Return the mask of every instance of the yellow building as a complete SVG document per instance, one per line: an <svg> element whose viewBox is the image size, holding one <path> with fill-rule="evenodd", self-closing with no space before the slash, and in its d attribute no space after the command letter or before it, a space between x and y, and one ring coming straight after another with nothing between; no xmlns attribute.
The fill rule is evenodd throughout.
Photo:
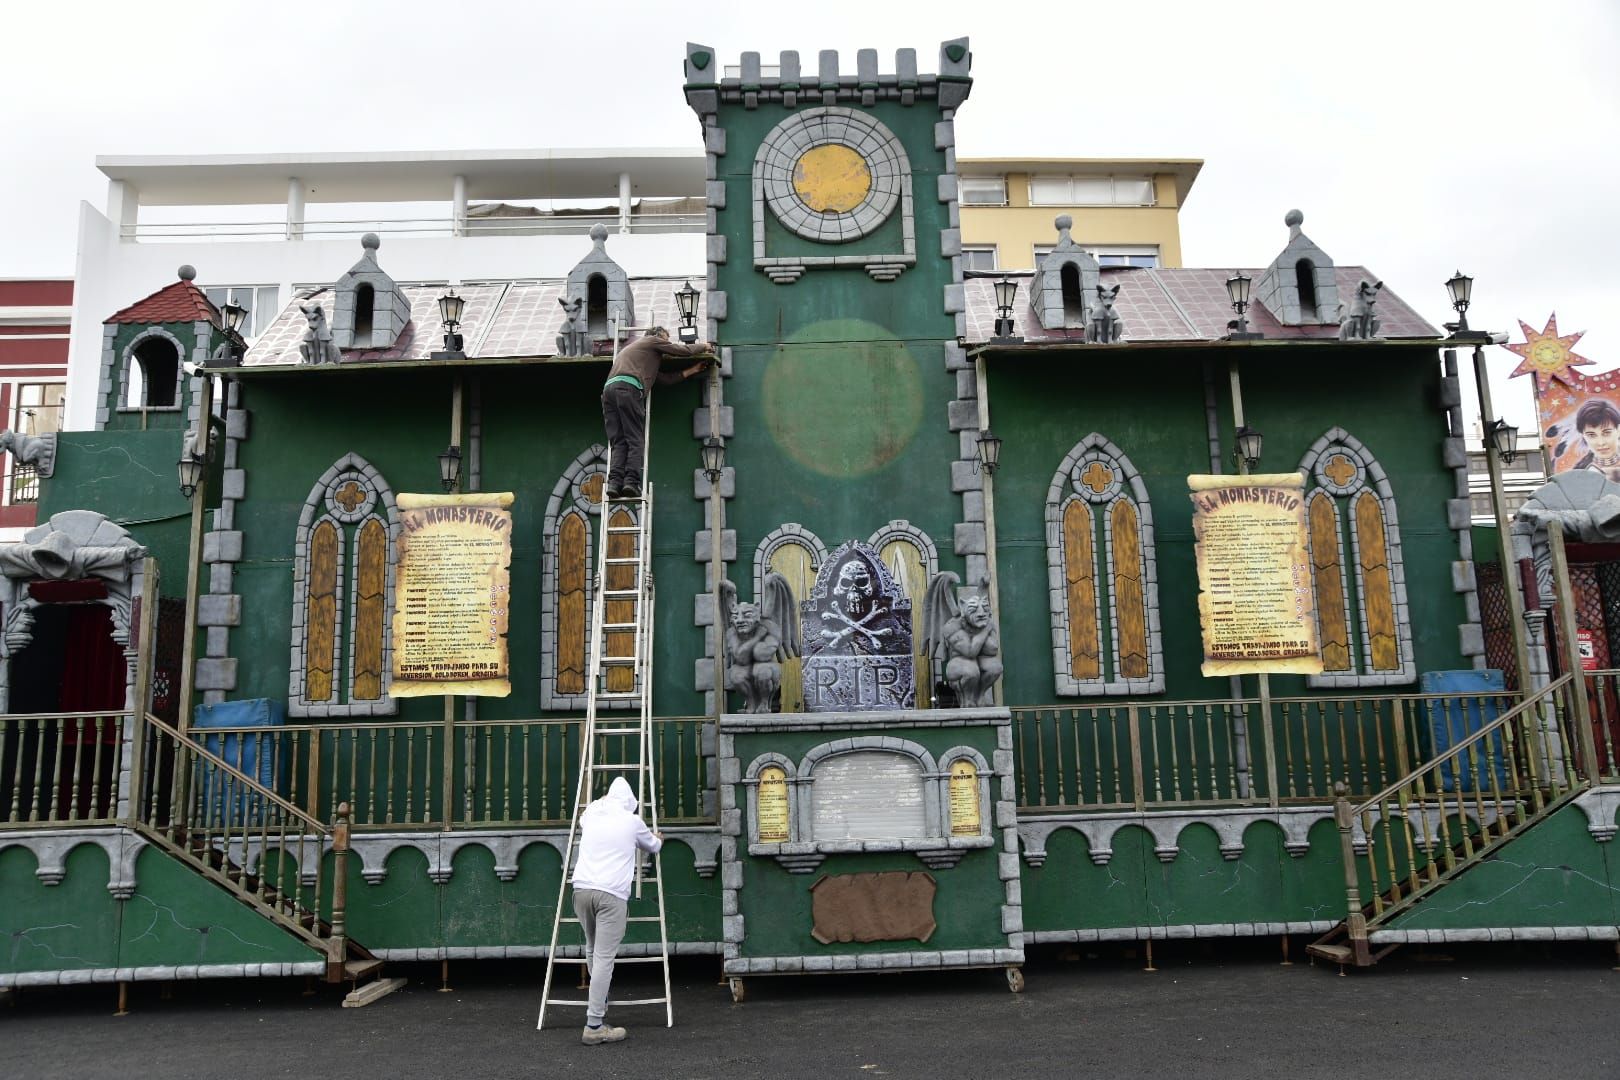
<svg viewBox="0 0 1620 1080"><path fill-rule="evenodd" d="M1105 266L1182 266L1178 214L1203 164L1201 159L963 158L958 161L964 270L1032 269L1057 239L1053 219L1061 213L1073 216L1073 237Z"/></svg>

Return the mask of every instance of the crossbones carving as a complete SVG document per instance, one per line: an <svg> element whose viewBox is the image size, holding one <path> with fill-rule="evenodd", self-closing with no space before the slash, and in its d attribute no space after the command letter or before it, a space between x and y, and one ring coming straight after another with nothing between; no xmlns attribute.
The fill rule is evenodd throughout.
<svg viewBox="0 0 1620 1080"><path fill-rule="evenodd" d="M894 631L890 628L867 629L866 624L880 613L880 609L875 608L858 621L853 620L838 610L821 613L821 618L825 621L837 620L845 624L845 628L837 631L823 629L820 634L828 643L829 647L838 645L846 638L858 632L866 637L871 648L879 648L878 638L892 635Z"/></svg>

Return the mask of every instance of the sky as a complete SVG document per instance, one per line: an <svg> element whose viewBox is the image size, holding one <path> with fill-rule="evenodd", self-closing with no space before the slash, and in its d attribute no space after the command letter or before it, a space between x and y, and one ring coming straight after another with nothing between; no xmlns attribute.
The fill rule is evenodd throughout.
<svg viewBox="0 0 1620 1080"><path fill-rule="evenodd" d="M96 155L668 146L698 146L698 125L679 92L684 41L706 44L727 64L745 50L797 49L809 65L819 49L836 48L851 69L856 48L877 48L888 71L896 48L916 47L922 70L935 70L939 41L968 35L973 53L974 92L956 120L962 156L1200 157L1206 164L1180 217L1186 265L1264 267L1286 242L1285 211L1302 209L1305 232L1340 263L1366 265L1436 325L1451 318L1443 282L1459 267L1476 278L1471 325L1521 336L1519 318L1538 330L1555 310L1561 332L1587 331L1577 349L1603 370L1620 365L1620 312L1615 303L1620 217L1613 194L1620 160L1620 10L1615 0L1286 2L1189 0L872 3L818 13L807 3L616 0L611 4L338 0L318 7L212 0L207 5L63 0L7 8L8 53L0 82L0 277L72 275L78 202L105 203ZM1489 360L1500 411L1533 428L1527 378L1504 381L1518 358L1494 347Z"/></svg>

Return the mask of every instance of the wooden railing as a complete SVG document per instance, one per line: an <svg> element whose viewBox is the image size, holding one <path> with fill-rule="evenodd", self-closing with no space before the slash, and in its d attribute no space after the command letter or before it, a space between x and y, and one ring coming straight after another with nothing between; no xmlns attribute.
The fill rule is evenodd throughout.
<svg viewBox="0 0 1620 1080"><path fill-rule="evenodd" d="M1014 750L1019 812L1164 808L1214 804L1257 805L1332 801L1337 783L1358 794L1370 793L1424 760L1431 744L1451 745L1485 718L1497 716L1517 701L1517 694L1421 694L1362 697L1289 697L1272 699L1268 716L1257 698L1173 702L1129 702L1013 708Z"/></svg>
<svg viewBox="0 0 1620 1080"><path fill-rule="evenodd" d="M1407 906L1464 867L1484 857L1502 841L1545 816L1587 785L1587 770L1583 769L1576 682L1568 673L1472 733L1431 756L1425 763L1357 803L1342 793L1335 803L1346 884L1348 938L1355 963L1371 963L1367 923L1386 917Z"/></svg>
<svg viewBox="0 0 1620 1080"><path fill-rule="evenodd" d="M0 715L0 823L10 827L38 827L109 824L118 820L124 781L124 744L131 712L80 712L49 715Z"/></svg>
<svg viewBox="0 0 1620 1080"><path fill-rule="evenodd" d="M553 719L444 723L362 723L298 724L272 728L211 728L195 735L241 741L261 780L310 814L332 817L339 802L351 805L356 830L463 827L541 827L566 825L578 779L583 718ZM703 717L654 718L653 729L660 821L671 825L712 821L705 812L708 778L703 749ZM632 736L600 736L597 761L627 761Z"/></svg>

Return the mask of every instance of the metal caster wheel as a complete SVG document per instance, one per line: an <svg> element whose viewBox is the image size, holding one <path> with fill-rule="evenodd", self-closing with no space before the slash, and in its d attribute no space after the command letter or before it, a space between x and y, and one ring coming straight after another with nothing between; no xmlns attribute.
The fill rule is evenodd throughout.
<svg viewBox="0 0 1620 1080"><path fill-rule="evenodd" d="M734 1003L742 1003L745 999L745 986L742 979L737 977L731 977L728 981L732 999Z"/></svg>
<svg viewBox="0 0 1620 1080"><path fill-rule="evenodd" d="M1020 993L1024 990L1025 984L1024 977L1020 968L1010 966L1005 969L1009 990L1014 993Z"/></svg>

